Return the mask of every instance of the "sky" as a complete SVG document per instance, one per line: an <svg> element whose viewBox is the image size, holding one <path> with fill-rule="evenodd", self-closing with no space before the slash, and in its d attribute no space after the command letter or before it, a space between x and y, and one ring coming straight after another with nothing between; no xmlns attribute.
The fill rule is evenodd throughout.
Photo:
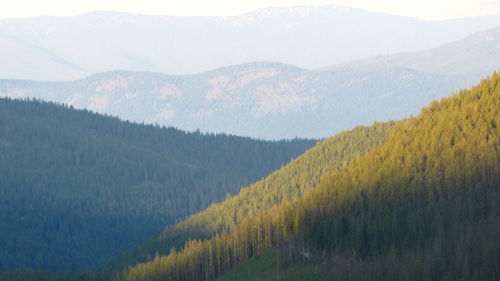
<svg viewBox="0 0 500 281"><path fill-rule="evenodd" d="M500 0L76 0L1 0L0 18L10 18L40 16L44 15L71 16L97 10L104 10L145 14L155 14L185 16L225 16L236 15L261 8L272 7L281 7L299 5L316 5L335 4L360 8L373 11L420 18L430 20L439 20L489 14L500 14Z"/></svg>

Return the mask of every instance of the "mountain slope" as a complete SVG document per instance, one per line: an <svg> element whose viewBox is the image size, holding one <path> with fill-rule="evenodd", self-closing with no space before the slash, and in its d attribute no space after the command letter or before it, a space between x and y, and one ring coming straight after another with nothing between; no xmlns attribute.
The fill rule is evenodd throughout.
<svg viewBox="0 0 500 281"><path fill-rule="evenodd" d="M22 52L15 46L0 44L0 61L7 62L0 70L0 77L36 80L60 80L77 79L99 72L118 70L156 71L177 74L195 73L223 66L254 61L276 61L289 63L307 68L315 68L375 55L418 50L433 47L459 39L473 33L500 25L499 15L476 17L443 21L426 21L405 17L376 13L348 7L330 5L326 6L304 6L264 9L233 17L180 17L131 14L99 11L73 17L40 17L21 19L0 19L0 37L7 37L29 48ZM36 65L29 60L34 57L41 58Z"/></svg>
<svg viewBox="0 0 500 281"><path fill-rule="evenodd" d="M168 228L162 233L140 245L134 249L112 260L105 269L112 272L120 270L129 265L145 261L154 257L157 253L166 254L174 247L179 248L191 239L209 238L215 234L228 230L236 224L240 223L243 218L253 217L274 207L284 200L293 201L297 200L304 192L317 186L324 175L336 170L341 169L343 165L365 153L372 148L384 142L394 126L393 122L375 124L370 127L358 127L350 131L344 132L323 141L301 155L282 168L256 183L250 186L242 188L239 194L227 199L221 203L212 205L205 210L190 217L184 221Z"/></svg>
<svg viewBox="0 0 500 281"><path fill-rule="evenodd" d="M428 73L432 73L445 75L454 74L473 74L484 76L498 69L500 64L500 26L489 30L471 35L461 40L454 42L435 48L423 51L381 56L353 61L325 68L321 70L340 71L348 70L355 71L371 71L396 68L408 68Z"/></svg>
<svg viewBox="0 0 500 281"><path fill-rule="evenodd" d="M0 96L19 97L35 97L117 116L126 120L171 126L191 131L199 129L205 132L225 133L267 139L276 139L300 137L323 138L358 125L368 125L374 122L404 118L410 114L417 114L419 109L429 102L447 95L453 91L469 87L494 69L500 68L500 28L495 28L431 50L365 59L321 70L312 71L281 63L257 62L228 66L207 72L189 75L166 75L162 73L117 71L96 74L80 80L59 82L39 82L20 80L0 80Z"/></svg>
<svg viewBox="0 0 500 281"><path fill-rule="evenodd" d="M6 71L7 68L10 72L3 77L22 77L26 74L26 65L37 66L36 68L30 67L33 77L39 77L45 75L48 73L66 73L75 75L82 70L73 64L68 62L47 50L43 48L12 37L0 33L0 49L7 52L2 55L2 63Z"/></svg>
<svg viewBox="0 0 500 281"><path fill-rule="evenodd" d="M64 82L39 82L16 80L0 80L0 96L21 97L33 97L67 104L117 116L128 120L174 126L188 131L218 132L268 139L303 137L323 138L358 125L368 125L374 122L400 118L412 113L417 114L419 108L431 100L447 95L451 91L467 86L467 79L477 79L460 75L451 76L428 74L408 69L389 69L381 71L354 72L350 71L334 72L309 71L288 65L262 62L230 66L201 74L182 76L171 76L158 73L138 72L113 72L97 74L81 80Z"/></svg>
<svg viewBox="0 0 500 281"><path fill-rule="evenodd" d="M291 267L319 259L322 270L328 270L321 276L309 276L307 280L414 280L495 280L500 273L498 240L500 229L498 204L500 200L500 162L499 129L497 125L500 121L500 75L496 73L471 90L465 90L454 96L431 104L419 116L398 122L385 143L351 162L340 171L334 171L316 188L311 190L296 202L283 201L280 205L259 216L247 218L228 232L203 241L195 240L188 242L183 250L128 269L122 279L128 280L213 280L252 257L257 257L275 247L278 265L282 249ZM280 279L278 266L275 281Z"/></svg>
<svg viewBox="0 0 500 281"><path fill-rule="evenodd" d="M135 124L89 112L37 101L23 101L0 99L0 230L0 270L27 268L51 270L80 270L103 264L110 258L146 239L162 228L206 207L215 201L221 200L229 193L234 194L243 186L260 179L312 146L314 141L300 140L269 142L224 135L205 135L198 132L186 133L176 129Z"/></svg>

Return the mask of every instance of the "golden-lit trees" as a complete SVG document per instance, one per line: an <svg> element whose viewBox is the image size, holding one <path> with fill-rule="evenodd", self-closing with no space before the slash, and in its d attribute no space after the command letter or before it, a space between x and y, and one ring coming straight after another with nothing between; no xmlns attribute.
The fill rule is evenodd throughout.
<svg viewBox="0 0 500 281"><path fill-rule="evenodd" d="M316 188L305 191L295 201L285 197L277 204L264 211L253 211L253 215L234 221L229 229L211 239L187 243L179 254L179 262L173 263L164 262L170 255L128 269L121 277L125 280L191 280L212 280L249 258L271 248L286 249L293 244L304 243L310 250L328 257L346 256L353 261L352 266L329 269L328 280L370 280L495 280L500 274L498 255L498 238L500 234L500 130L497 126L500 114L500 75L495 73L492 77L482 82L478 86L432 104L416 117L398 122L383 145L372 147L371 151L328 173ZM208 254L215 255L216 274L210 275L203 271L210 259L204 258ZM192 270L182 272L176 277L168 273L175 269L187 268ZM155 262L169 269L160 269L163 274L157 278ZM270 187L251 191L265 193Z"/></svg>
<svg viewBox="0 0 500 281"><path fill-rule="evenodd" d="M238 225L245 219L262 220L261 215L280 203L285 198L292 204L305 193L317 186L321 182L323 177L346 166L348 162L361 156L372 148L384 142L394 127L394 121L386 123L376 123L369 127L358 127L326 139L296 159L292 160L289 164L253 185L241 189L240 193L218 204L213 204L206 210L192 216L182 222L167 229L159 235L111 262L107 268L111 270L119 270L124 266L146 261L156 253L167 254L172 247L181 248L188 239L206 239L230 230L234 225ZM269 246L268 236L264 236L265 231L269 231L269 224L262 221L260 225L253 225L251 229L256 233L253 250L261 253L263 245Z"/></svg>

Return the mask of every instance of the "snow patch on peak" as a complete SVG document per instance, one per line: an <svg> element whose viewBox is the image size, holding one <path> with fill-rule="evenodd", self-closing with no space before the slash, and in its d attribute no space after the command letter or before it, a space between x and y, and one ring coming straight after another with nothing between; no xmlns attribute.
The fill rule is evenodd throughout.
<svg viewBox="0 0 500 281"><path fill-rule="evenodd" d="M313 14L324 13L328 13L329 15L342 14L348 13L354 9L346 6L334 5L330 4L330 5L293 6L289 7L270 7L256 10L236 16L217 17L215 20L218 24L232 26L236 27L251 24L261 23L270 19L281 18L292 18L294 19L307 17ZM285 23L280 24L287 29L293 27L293 23Z"/></svg>

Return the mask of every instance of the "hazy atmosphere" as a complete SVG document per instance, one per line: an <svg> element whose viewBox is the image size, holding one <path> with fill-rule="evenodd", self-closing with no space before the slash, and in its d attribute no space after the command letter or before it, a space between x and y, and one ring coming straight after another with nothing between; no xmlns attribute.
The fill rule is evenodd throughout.
<svg viewBox="0 0 500 281"><path fill-rule="evenodd" d="M2 3L0 14L0 281L370 281L496 281L500 275L500 163L500 0L271 0L99 1L22 0Z"/></svg>
<svg viewBox="0 0 500 281"><path fill-rule="evenodd" d="M145 0L140 2L131 0L113 0L99 1L95 0L81 1L47 0L42 2L29 0L18 0L3 6L0 12L0 18L10 18L40 16L44 15L63 16L72 16L98 10L108 10L144 14L184 16L232 16L248 12L253 10L271 7L282 7L302 5L323 5L334 4L359 8L371 11L432 20L438 20L500 13L500 1L496 0L422 0L418 1L410 0L288 0L256 0L252 1L242 0L212 0L208 1L200 0L170 1Z"/></svg>

